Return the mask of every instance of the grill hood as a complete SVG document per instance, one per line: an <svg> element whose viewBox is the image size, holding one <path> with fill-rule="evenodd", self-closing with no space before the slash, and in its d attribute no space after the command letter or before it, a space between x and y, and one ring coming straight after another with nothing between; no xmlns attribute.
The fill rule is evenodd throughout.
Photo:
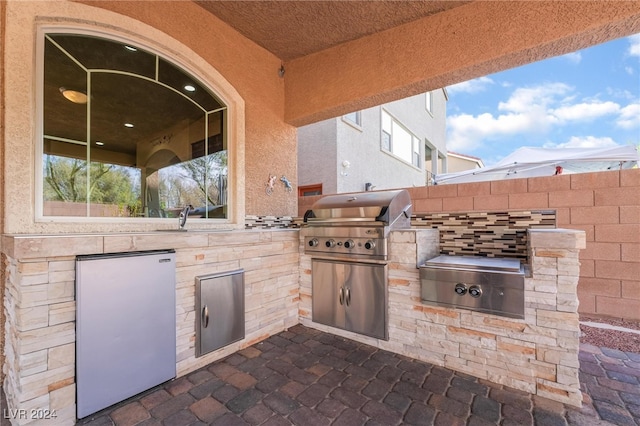
<svg viewBox="0 0 640 426"><path fill-rule="evenodd" d="M399 190L375 191L330 195L324 197L315 202L310 210L304 214L304 221L310 225L335 226L369 226L373 225L389 227L389 230L404 229L410 228L410 222L412 211L411 197L406 189Z"/></svg>

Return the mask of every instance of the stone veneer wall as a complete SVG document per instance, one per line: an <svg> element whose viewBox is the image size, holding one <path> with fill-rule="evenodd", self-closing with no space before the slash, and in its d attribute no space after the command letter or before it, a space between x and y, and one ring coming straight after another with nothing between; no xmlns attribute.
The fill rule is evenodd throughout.
<svg viewBox="0 0 640 426"><path fill-rule="evenodd" d="M556 214L554 210L546 210L538 211L526 210L521 211L462 212L434 213L420 213L412 217L412 226L434 228L440 230L440 253L452 255L465 255L489 257L506 257L520 259L523 263L527 261L528 238L527 233L529 229L556 228Z"/></svg>
<svg viewBox="0 0 640 426"><path fill-rule="evenodd" d="M0 256L0 298L0 387L3 382L5 376L4 371L2 367L4 364L5 359L4 350L5 333L3 332L5 323L4 300L5 290L6 286L4 285L5 281L5 271L6 257L3 252Z"/></svg>
<svg viewBox="0 0 640 426"><path fill-rule="evenodd" d="M10 409L26 409L27 417L31 409L55 410L56 420L45 424L70 425L75 423L75 255L176 248L177 346L177 375L181 376L238 350L251 345L298 323L299 277L298 230L253 231L94 235L54 236L4 236L3 245L7 275L4 308L7 315L6 336L5 391ZM245 297L246 339L195 359L195 276L243 268L245 272ZM13 424L26 424L34 419L12 419Z"/></svg>
<svg viewBox="0 0 640 426"><path fill-rule="evenodd" d="M582 399L578 378L579 328L577 289L579 270L578 252L585 247L585 232L570 230L533 230L529 232L530 274L525 280L525 320L513 319L460 309L453 309L426 305L421 302L419 271L415 265L438 253L438 230L393 231L390 236L389 259L389 341L376 339L312 322L311 285L311 257L303 254L301 260L300 317L304 325L340 335L414 358L568 404L580 406ZM301 232L301 245L305 233L304 228Z"/></svg>

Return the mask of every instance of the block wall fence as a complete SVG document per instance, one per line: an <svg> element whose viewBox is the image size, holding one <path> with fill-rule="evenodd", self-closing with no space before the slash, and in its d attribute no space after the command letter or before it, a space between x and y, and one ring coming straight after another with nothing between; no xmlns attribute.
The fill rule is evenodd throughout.
<svg viewBox="0 0 640 426"><path fill-rule="evenodd" d="M580 277L578 286L579 312L584 315L613 317L640 321L640 169L636 169L485 182L407 188L413 198L413 214L463 211L467 212L488 211L552 209L556 211L557 227L582 230L586 232L586 249L580 252ZM300 197L298 205L300 217L320 196Z"/></svg>

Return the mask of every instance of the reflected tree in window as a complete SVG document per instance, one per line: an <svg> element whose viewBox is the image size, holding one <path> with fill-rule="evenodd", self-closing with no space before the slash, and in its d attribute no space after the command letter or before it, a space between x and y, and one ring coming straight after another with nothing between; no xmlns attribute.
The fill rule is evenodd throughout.
<svg viewBox="0 0 640 426"><path fill-rule="evenodd" d="M43 92L42 195L44 216L76 216L95 217L118 216L163 218L175 216L186 205L194 206L190 217L226 218L227 145L226 128L226 106L201 83L189 73L155 54L129 44L80 34L51 33L45 35L43 58L44 77Z"/></svg>
<svg viewBox="0 0 640 426"><path fill-rule="evenodd" d="M45 155L44 185L44 201L59 201L75 203L83 203L87 201L87 193L95 203L110 204L117 206L120 216L135 216L140 214L141 207L140 198L140 179L138 170L117 165L94 162L90 163L89 178L89 186L87 191L87 178L86 161L74 158Z"/></svg>
<svg viewBox="0 0 640 426"><path fill-rule="evenodd" d="M225 150L183 162L159 171L160 181L160 198L162 206L183 206L190 205L195 211L191 214L203 217L215 217L221 215L224 210L223 207L226 203L227 158L227 151Z"/></svg>

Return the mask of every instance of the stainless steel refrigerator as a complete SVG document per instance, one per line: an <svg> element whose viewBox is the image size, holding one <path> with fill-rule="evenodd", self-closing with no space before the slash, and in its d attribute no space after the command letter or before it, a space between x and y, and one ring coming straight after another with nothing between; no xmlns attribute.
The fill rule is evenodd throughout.
<svg viewBox="0 0 640 426"><path fill-rule="evenodd" d="M76 357L77 417L82 418L171 379L176 376L176 304L175 281L175 252L171 250L76 256Z"/></svg>

